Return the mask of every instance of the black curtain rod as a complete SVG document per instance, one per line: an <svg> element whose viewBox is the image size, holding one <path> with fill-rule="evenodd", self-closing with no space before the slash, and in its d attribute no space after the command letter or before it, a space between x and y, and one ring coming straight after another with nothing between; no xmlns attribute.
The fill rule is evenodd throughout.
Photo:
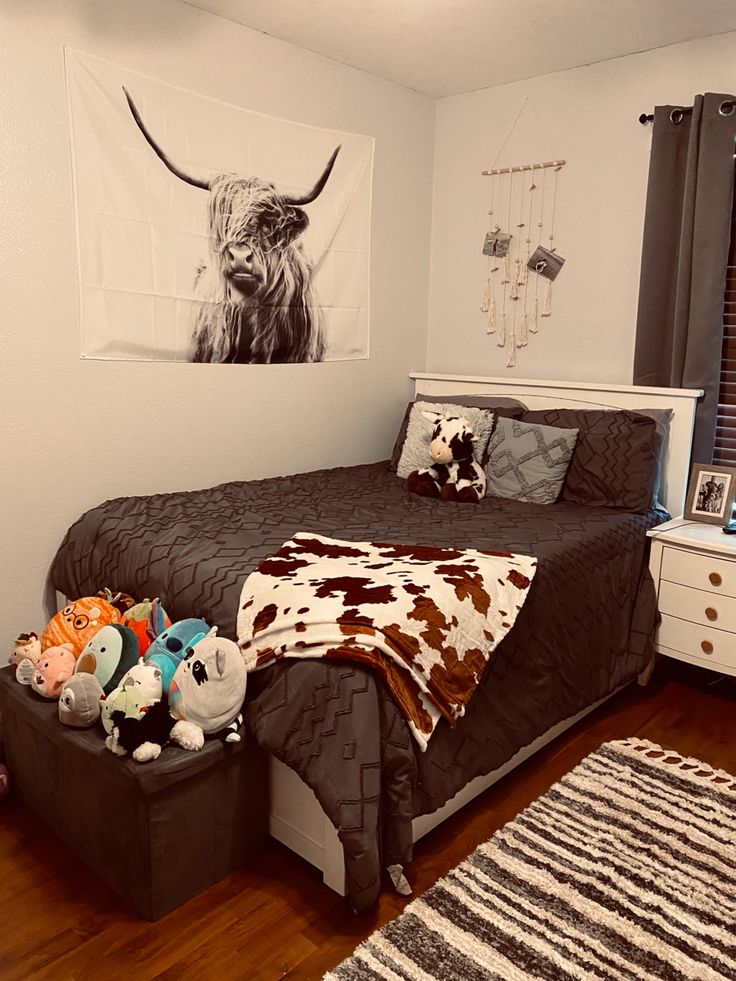
<svg viewBox="0 0 736 981"><path fill-rule="evenodd" d="M688 107L682 107L673 109L670 114L671 121L676 124L682 121L684 116L692 113L692 106ZM719 110L722 115L730 115L736 108L736 102L731 100L727 100L720 104ZM638 118L642 126L654 121L654 114L642 113Z"/></svg>

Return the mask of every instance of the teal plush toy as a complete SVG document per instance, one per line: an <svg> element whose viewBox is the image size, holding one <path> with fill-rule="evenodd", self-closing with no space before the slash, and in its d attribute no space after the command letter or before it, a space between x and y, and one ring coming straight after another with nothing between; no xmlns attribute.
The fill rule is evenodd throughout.
<svg viewBox="0 0 736 981"><path fill-rule="evenodd" d="M94 674L106 695L116 688L127 671L139 661L139 647L137 635L130 628L116 624L103 626L88 642L76 662L74 673L83 673Z"/></svg>
<svg viewBox="0 0 736 981"><path fill-rule="evenodd" d="M211 628L204 620L197 618L190 618L176 622L165 630L155 639L146 652L143 659L146 664L153 664L161 670L162 689L164 694L168 693L176 668L188 655L194 644L209 634Z"/></svg>

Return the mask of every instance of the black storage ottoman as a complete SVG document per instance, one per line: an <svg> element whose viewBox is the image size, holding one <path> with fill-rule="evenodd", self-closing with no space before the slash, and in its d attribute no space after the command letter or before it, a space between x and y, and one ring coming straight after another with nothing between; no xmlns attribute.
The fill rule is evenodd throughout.
<svg viewBox="0 0 736 981"><path fill-rule="evenodd" d="M58 722L58 703L44 700L15 681L12 668L0 669L0 722L6 762L19 796L67 846L137 910L151 921L159 918L243 864L267 833L268 784L266 756L246 734L240 744L224 744L218 739L208 740L200 752L188 752L170 744L156 761L140 764L129 758L118 758L105 748L103 729L74 730Z"/></svg>

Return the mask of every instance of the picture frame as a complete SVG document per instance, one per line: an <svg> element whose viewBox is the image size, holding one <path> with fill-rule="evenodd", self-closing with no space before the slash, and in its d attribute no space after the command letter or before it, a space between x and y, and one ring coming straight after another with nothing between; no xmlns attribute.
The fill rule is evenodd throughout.
<svg viewBox="0 0 736 981"><path fill-rule="evenodd" d="M529 269L541 276L552 281L556 278L565 262L564 258L556 253L546 249L539 245L529 259L527 265Z"/></svg>
<svg viewBox="0 0 736 981"><path fill-rule="evenodd" d="M489 256L504 257L508 254L511 240L513 236L500 230L486 233L483 247L482 254Z"/></svg>
<svg viewBox="0 0 736 981"><path fill-rule="evenodd" d="M691 470L684 515L685 519L720 525L725 525L731 520L736 492L736 468L712 464L694 463Z"/></svg>

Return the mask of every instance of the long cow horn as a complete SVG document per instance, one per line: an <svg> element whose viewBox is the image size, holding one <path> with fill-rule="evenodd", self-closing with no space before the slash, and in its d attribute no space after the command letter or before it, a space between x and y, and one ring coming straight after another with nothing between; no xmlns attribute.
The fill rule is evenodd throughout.
<svg viewBox="0 0 736 981"><path fill-rule="evenodd" d="M305 195L300 197L285 197L284 200L287 205L300 206L308 204L314 201L322 191L331 173L337 156L342 146L340 144L333 152L321 176L312 190Z"/></svg>
<svg viewBox="0 0 736 981"><path fill-rule="evenodd" d="M191 177L178 168L159 147L147 129L143 122L135 104L127 89L123 85L123 90L131 112L136 123L147 141L156 154L168 169L176 176L190 185L206 190L210 190L210 183Z"/></svg>

